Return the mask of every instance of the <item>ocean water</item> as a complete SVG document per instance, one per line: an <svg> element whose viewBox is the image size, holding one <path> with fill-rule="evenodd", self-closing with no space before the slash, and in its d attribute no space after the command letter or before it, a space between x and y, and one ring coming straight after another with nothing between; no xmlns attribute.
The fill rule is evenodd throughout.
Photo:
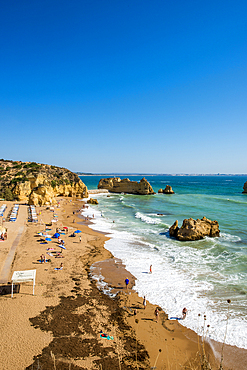
<svg viewBox="0 0 247 370"><path fill-rule="evenodd" d="M111 194L109 198L106 194L92 195L98 198L99 205L90 207L85 214L94 217L92 229L111 233L111 239L106 242L106 247L116 257L121 259L128 270L137 278L135 289L141 296L145 296L152 303L160 306L168 313L169 317L181 317L183 306L188 309L187 317L179 322L198 333L221 342L225 339L226 343L247 349L247 194L242 194L244 184L247 180L247 176L145 176L155 191L170 184L176 193L172 195L157 194L145 196L125 194ZM177 219L180 227L184 218L202 218L203 216L219 222L220 230L220 237L191 242L180 242L170 238L168 229ZM82 180L89 189L96 189L101 176L81 176ZM138 182L143 176L125 176ZM152 274L148 274L150 265L152 265ZM232 300L230 304L226 303L228 299Z"/></svg>

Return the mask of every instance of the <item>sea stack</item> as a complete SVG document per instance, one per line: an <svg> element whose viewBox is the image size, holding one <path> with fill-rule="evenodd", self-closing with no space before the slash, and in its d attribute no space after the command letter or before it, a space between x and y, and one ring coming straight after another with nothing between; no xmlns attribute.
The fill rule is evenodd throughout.
<svg viewBox="0 0 247 370"><path fill-rule="evenodd" d="M127 178L122 180L118 177L113 177L115 178L104 178L100 180L98 185L98 189L106 189L114 193L122 193L135 194L144 195L155 194L150 184L145 178L141 179L139 183L136 181L131 181Z"/></svg>
<svg viewBox="0 0 247 370"><path fill-rule="evenodd" d="M246 181L243 187L244 190L243 193L247 193L247 183Z"/></svg>
<svg viewBox="0 0 247 370"><path fill-rule="evenodd" d="M167 188L163 189L162 188L158 190L158 193L169 194L174 194L174 191L173 191L171 186L170 185L166 185L166 187Z"/></svg>
<svg viewBox="0 0 247 370"><path fill-rule="evenodd" d="M87 202L87 204L91 204L98 205L98 200L93 198L90 198Z"/></svg>
<svg viewBox="0 0 247 370"><path fill-rule="evenodd" d="M220 234L219 225L217 221L212 221L204 217L200 221L200 219L195 220L191 218L183 220L183 223L181 228L178 227L178 221L176 220L174 224L169 229L170 236L175 238L181 241L191 241L203 239L205 236L212 237L218 237Z"/></svg>

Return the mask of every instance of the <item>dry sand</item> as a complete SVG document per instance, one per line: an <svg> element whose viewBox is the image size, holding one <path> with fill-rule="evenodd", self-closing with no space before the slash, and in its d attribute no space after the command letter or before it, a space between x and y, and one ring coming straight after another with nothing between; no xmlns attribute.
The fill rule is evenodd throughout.
<svg viewBox="0 0 247 370"><path fill-rule="evenodd" d="M46 255L52 262L38 263L41 254L46 254L49 247L60 252L56 238L46 244L42 244L38 232L45 231L45 225L51 222L54 213L45 207L37 207L37 213L41 212L38 224L27 223L27 205L21 205L17 221L13 223L5 222L8 232L8 240L0 243L0 277L2 284L0 288L3 293L0 297L0 341L0 370L45 369L101 369L105 370L124 369L194 369L199 368L198 339L196 334L173 321L167 320L167 316L161 309L157 323L154 314L155 307L147 302L147 308L143 309L142 300L131 288L135 282L135 278L125 269L120 260L116 260L103 246L108 237L92 230L82 220L75 211L81 208L83 202L60 199L60 208L55 209L58 221L48 228L47 234L53 235L57 229L67 226L69 232L61 236L67 249L62 252L63 258L57 258ZM10 285L5 282L10 282L13 271L37 269L35 296L32 295L32 283L21 284L19 293L14 294L14 299L10 295ZM247 368L247 351L225 345L224 356L224 369L242 370ZM97 288L95 281L91 279L90 269L92 265L99 270L113 293L118 293L115 300L104 294ZM205 344L207 355L214 366L213 351ZM78 227L83 232L75 237L69 237ZM214 342L215 354L220 353L222 346ZM124 281L127 276L130 280L130 289L126 290ZM109 336L108 339L99 337L101 331ZM60 272L54 269L60 266L62 261L64 267ZM9 211L13 203L7 202ZM12 261L9 265L11 253L14 253Z"/></svg>

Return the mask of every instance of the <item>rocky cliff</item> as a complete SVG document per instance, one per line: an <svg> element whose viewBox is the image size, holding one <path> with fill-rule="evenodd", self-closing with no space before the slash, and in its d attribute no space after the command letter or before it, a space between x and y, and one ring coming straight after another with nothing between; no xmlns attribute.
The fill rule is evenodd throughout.
<svg viewBox="0 0 247 370"><path fill-rule="evenodd" d="M52 204L56 203L55 197L60 196L83 198L88 196L88 192L87 188L77 175L64 168L43 164L38 164L34 162L17 162L2 160L0 160L0 197L14 199L36 205Z"/></svg>
<svg viewBox="0 0 247 370"><path fill-rule="evenodd" d="M169 230L170 236L175 238L181 241L191 241L203 239L205 236L214 237L218 237L220 232L219 225L217 221L212 221L204 217L200 221L200 219L195 220L191 218L189 219L183 219L183 223L181 228L178 227L178 220L171 226Z"/></svg>
<svg viewBox="0 0 247 370"><path fill-rule="evenodd" d="M243 191L244 189L243 193L247 193L247 183L246 181L243 187Z"/></svg>
<svg viewBox="0 0 247 370"><path fill-rule="evenodd" d="M139 194L141 195L154 194L154 192L151 186L148 181L144 178L138 183L137 181L131 181L127 178L121 180L120 178L116 177L114 178L104 178L100 180L98 185L98 189L106 189L110 191L111 192L118 193L122 193Z"/></svg>

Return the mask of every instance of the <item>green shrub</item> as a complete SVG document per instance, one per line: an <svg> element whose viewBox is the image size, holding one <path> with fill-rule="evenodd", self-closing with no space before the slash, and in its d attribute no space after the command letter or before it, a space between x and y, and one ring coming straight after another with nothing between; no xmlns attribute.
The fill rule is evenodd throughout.
<svg viewBox="0 0 247 370"><path fill-rule="evenodd" d="M12 193L10 189L8 188L7 187L4 191L4 199L8 201L12 201L14 198Z"/></svg>
<svg viewBox="0 0 247 370"><path fill-rule="evenodd" d="M42 167L40 165L34 162L32 162L30 163L26 164L25 163L24 168L36 168L39 167L37 168Z"/></svg>
<svg viewBox="0 0 247 370"><path fill-rule="evenodd" d="M13 184L15 184L22 181L22 177L14 177L16 178L12 179L10 183Z"/></svg>
<svg viewBox="0 0 247 370"><path fill-rule="evenodd" d="M58 183L54 180L51 181L51 185L54 189L55 188L57 184Z"/></svg>

